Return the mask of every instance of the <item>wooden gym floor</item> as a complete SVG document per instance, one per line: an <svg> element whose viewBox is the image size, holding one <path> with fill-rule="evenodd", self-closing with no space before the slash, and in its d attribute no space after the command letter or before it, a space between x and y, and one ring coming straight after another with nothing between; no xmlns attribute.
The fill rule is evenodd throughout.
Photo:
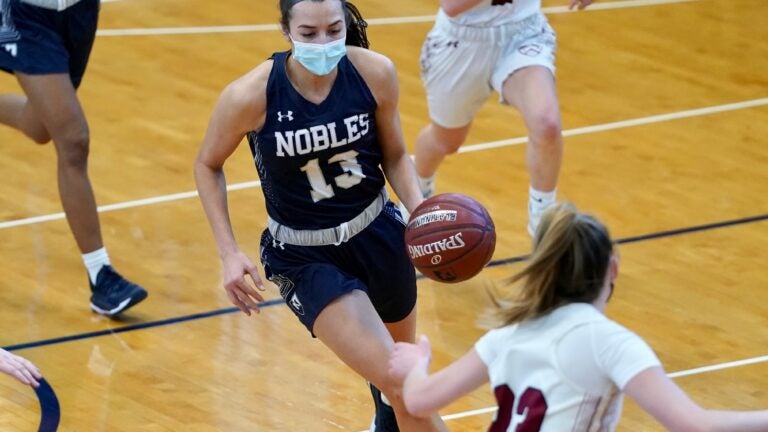
<svg viewBox="0 0 768 432"><path fill-rule="evenodd" d="M87 276L61 211L57 189L53 146L38 146L7 127L0 130L0 345L39 364L59 403L44 397L41 408L36 393L4 375L0 377L0 431L33 431L60 412L60 431L363 431L374 413L365 384L304 330L271 288L269 305L254 319L234 312L220 284L220 266L208 225L193 191L192 162L216 98L224 86L287 44L277 30L277 2L227 1L123 0L103 3L100 31L80 95L93 130L90 174L100 206L105 243L118 270L150 289L150 298L117 322L89 313ZM563 13L567 0L543 1L559 40L557 76L567 145L559 197L601 217L621 241L622 271L608 314L646 339L681 386L706 407L741 409L768 408L768 134L768 3L764 0L602 0L583 13ZM474 321L487 304L482 286L516 271L531 242L525 233L528 178L524 166L524 129L518 114L492 100L484 107L462 152L448 159L440 170L438 192L461 191L485 203L495 220L499 239L492 266L469 282L451 286L420 280L419 331L431 336L437 368L464 353L483 332ZM401 116L409 150L428 116L418 73L418 55L438 2L431 0L360 1L374 48L395 60L401 79ZM265 224L263 201L246 145L227 165L231 210L239 242L255 261L258 257L258 237ZM443 410L452 431L486 430L495 404L486 387ZM619 431L656 431L662 428L628 400ZM14 78L0 75L0 92L19 92Z"/></svg>

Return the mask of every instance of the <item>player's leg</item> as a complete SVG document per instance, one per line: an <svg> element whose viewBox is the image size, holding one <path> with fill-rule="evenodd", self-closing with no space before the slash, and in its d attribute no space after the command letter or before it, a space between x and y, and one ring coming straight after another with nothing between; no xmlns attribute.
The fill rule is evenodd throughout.
<svg viewBox="0 0 768 432"><path fill-rule="evenodd" d="M401 395L401 388L389 377L388 370L389 355L394 346L394 341L365 293L357 289L338 298L324 308L315 321L313 332L322 341L345 363L383 392L395 413L400 431L406 432L437 431L447 430L442 422L436 419L424 419L411 416L404 407ZM406 320L415 319L409 316Z"/></svg>
<svg viewBox="0 0 768 432"><path fill-rule="evenodd" d="M491 34L484 29L473 29L456 25L440 13L433 29L429 34L423 45L420 60L422 80L427 94L430 122L418 135L415 143L414 160L422 191L425 197L434 194L434 178L438 168L446 156L456 152L466 139L474 116L492 93L489 81L499 46L491 42Z"/></svg>
<svg viewBox="0 0 768 432"><path fill-rule="evenodd" d="M80 251L86 253L99 249L103 246L95 200L87 171L87 161L89 149L89 131L86 119L68 74L32 75L17 72L16 75L37 117L50 134L56 148L59 192L66 217Z"/></svg>
<svg viewBox="0 0 768 432"><path fill-rule="evenodd" d="M531 186L535 189L541 191L552 191L556 188L561 164L563 149L561 120L555 86L554 78L550 70L542 66L531 66L519 70L512 74L503 84L503 94L506 101L519 109L528 130L529 138L526 160L531 179Z"/></svg>
<svg viewBox="0 0 768 432"><path fill-rule="evenodd" d="M553 76L549 69L541 66L532 66L517 71L506 80L503 87L504 98L519 109L528 130L529 140L526 150L526 161L530 178L529 215L528 232L533 235L543 212L555 202L557 185L563 154L562 126Z"/></svg>
<svg viewBox="0 0 768 432"><path fill-rule="evenodd" d="M554 75L554 54L556 43L555 35L544 16L540 14L531 17L519 24L519 35L506 47L503 58L494 72L493 85L501 94L503 102L515 106L521 114L528 131L529 141L526 150L526 161L530 178L528 233L533 235L544 211L555 202L557 185L563 154L562 128Z"/></svg>
<svg viewBox="0 0 768 432"><path fill-rule="evenodd" d="M0 123L14 128L20 131L39 144L43 144L48 143L51 139L46 129L38 119L31 107L26 96L14 94L2 94L0 97Z"/></svg>
<svg viewBox="0 0 768 432"><path fill-rule="evenodd" d="M447 155L457 152L469 133L471 123L457 128L447 128L432 122L421 130L416 139L414 158L415 166L419 179L419 185L423 195L426 198L433 195L435 190L434 178L438 168Z"/></svg>
<svg viewBox="0 0 768 432"><path fill-rule="evenodd" d="M147 292L139 286L126 280L111 267L108 256L103 244L95 199L87 170L87 164L90 140L88 124L68 74L30 75L16 72L17 78L27 96L33 112L51 136L57 153L57 167L59 194L68 223L89 271L89 279L92 291L91 308L98 313L110 316L118 314L146 298Z"/></svg>

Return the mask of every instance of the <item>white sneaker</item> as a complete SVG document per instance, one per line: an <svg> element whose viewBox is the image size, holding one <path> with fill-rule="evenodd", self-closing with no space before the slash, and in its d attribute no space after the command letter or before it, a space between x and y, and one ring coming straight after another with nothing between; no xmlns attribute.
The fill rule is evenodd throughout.
<svg viewBox="0 0 768 432"><path fill-rule="evenodd" d="M543 215L556 201L556 190L545 193L536 191L531 187L529 187L529 194L528 213L529 217L527 229L528 232L531 237L535 237L536 231Z"/></svg>

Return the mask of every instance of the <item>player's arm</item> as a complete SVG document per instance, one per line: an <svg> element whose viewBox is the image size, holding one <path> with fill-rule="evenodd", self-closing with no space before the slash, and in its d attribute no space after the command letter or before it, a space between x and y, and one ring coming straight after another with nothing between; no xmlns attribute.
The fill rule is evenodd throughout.
<svg viewBox="0 0 768 432"><path fill-rule="evenodd" d="M440 0L440 7L448 16L453 17L458 15L474 7L479 4L482 0Z"/></svg>
<svg viewBox="0 0 768 432"><path fill-rule="evenodd" d="M263 301L260 294L245 282L244 275L249 274L258 288L264 290L255 265L240 250L235 241L227 205L226 184L223 165L249 131L260 128L263 124L266 111L266 84L271 66L271 62L266 62L246 75L227 86L221 94L210 119L208 127L194 164L194 173L199 196L215 238L219 254L224 266L224 284L231 301L249 316L251 309L258 310L257 301Z"/></svg>
<svg viewBox="0 0 768 432"><path fill-rule="evenodd" d="M672 432L685 431L727 432L725 431L755 432L768 430L768 411L727 411L705 410L688 397L686 393L666 375L661 367L653 367L640 372L627 383L624 390L626 394L634 400L646 411L659 421L667 429Z"/></svg>
<svg viewBox="0 0 768 432"><path fill-rule="evenodd" d="M366 81L376 100L377 106L375 117L378 131L378 138L382 149L383 157L382 168L389 182L400 200L411 213L420 204L423 198L418 187L417 178L413 162L406 150L402 133L398 108L399 86L397 75L394 65L387 57L372 51L358 48L348 47L350 59Z"/></svg>
<svg viewBox="0 0 768 432"><path fill-rule="evenodd" d="M462 396L470 392L485 383L489 380L486 366L474 348L445 368L429 376L428 370L431 357L431 348L428 340L425 336L421 336L418 345L398 342L390 357L390 375L397 380L404 379L402 393L405 406L411 415L419 417L427 417Z"/></svg>

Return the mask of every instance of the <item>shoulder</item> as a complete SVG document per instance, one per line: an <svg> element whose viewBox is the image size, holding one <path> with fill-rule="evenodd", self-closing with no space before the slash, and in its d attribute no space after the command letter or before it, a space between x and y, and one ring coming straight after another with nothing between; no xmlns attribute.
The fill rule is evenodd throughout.
<svg viewBox="0 0 768 432"><path fill-rule="evenodd" d="M266 88L273 64L273 60L268 60L226 86L220 95L217 109L241 128L246 131L259 129L267 108Z"/></svg>
<svg viewBox="0 0 768 432"><path fill-rule="evenodd" d="M396 97L397 93L397 72L394 63L387 57L372 50L351 46L347 46L347 53L348 58L363 78L379 103L383 102L379 98L386 99L390 97Z"/></svg>
<svg viewBox="0 0 768 432"><path fill-rule="evenodd" d="M273 64L273 60L268 60L253 69L244 75L233 81L225 87L222 93L222 99L226 99L229 102L238 105L246 105L254 103L262 98L266 99L266 87Z"/></svg>
<svg viewBox="0 0 768 432"><path fill-rule="evenodd" d="M350 60L362 75L367 78L368 76L381 79L392 75L396 75L396 71L394 63L387 57L372 50L353 46L347 46L347 54Z"/></svg>
<svg viewBox="0 0 768 432"><path fill-rule="evenodd" d="M518 325L516 324L493 329L489 331L478 340L475 344L475 349L482 361L488 366L492 364L502 348L509 345L510 340L513 338Z"/></svg>

